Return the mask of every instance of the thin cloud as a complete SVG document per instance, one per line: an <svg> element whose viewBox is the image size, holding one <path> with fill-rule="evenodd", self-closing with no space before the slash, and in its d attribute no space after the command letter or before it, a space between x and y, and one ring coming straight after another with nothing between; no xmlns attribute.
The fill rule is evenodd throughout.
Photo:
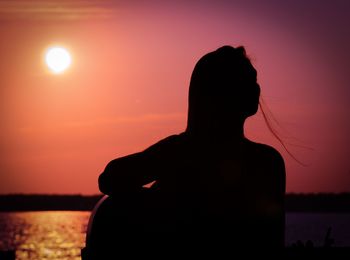
<svg viewBox="0 0 350 260"><path fill-rule="evenodd" d="M57 0L45 1L41 0L27 1L6 0L4 1L0 1L0 20L6 21L19 20L77 20L99 18L103 19L112 17L116 11L116 5L111 1L90 1L86 0L68 1Z"/></svg>
<svg viewBox="0 0 350 260"><path fill-rule="evenodd" d="M90 128L94 128L98 127L99 129L119 126L123 126L128 127L131 125L139 125L150 124L161 125L171 123L182 123L184 126L186 123L186 113L167 113L163 114L147 114L136 116L116 117L112 117L100 118L91 120L79 121L74 121L50 124L34 125L28 126L24 126L18 129L20 134L29 134L36 133L39 131L66 131L67 129L74 130L72 129Z"/></svg>

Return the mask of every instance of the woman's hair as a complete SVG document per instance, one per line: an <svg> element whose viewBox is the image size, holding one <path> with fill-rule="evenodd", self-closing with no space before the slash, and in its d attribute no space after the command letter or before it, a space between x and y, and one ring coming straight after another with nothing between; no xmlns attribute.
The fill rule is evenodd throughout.
<svg viewBox="0 0 350 260"><path fill-rule="evenodd" d="M192 73L189 90L189 102L187 131L192 132L197 132L206 127L215 118L223 118L226 120L243 120L256 113L259 105L260 88L256 81L256 70L255 70L246 54L244 47L238 47L224 46L203 56L197 63Z"/></svg>
<svg viewBox="0 0 350 260"><path fill-rule="evenodd" d="M268 113L262 100L260 100L260 87L257 83L257 74L249 59L243 46L236 47L228 46L224 46L203 56L196 64L191 77L189 92L189 102L187 132L192 133L200 132L209 125L214 123L213 118L222 118L221 123L226 121L235 120L242 122L248 117L254 115L260 106L261 112L268 129L281 144L289 155L302 165L305 165L296 158L288 149L285 144L272 125Z"/></svg>

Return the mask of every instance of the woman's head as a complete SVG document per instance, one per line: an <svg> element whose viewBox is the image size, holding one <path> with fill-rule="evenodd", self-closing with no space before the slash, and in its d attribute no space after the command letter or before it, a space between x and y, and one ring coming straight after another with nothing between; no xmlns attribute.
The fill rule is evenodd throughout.
<svg viewBox="0 0 350 260"><path fill-rule="evenodd" d="M249 59L246 55L245 49L242 47L223 46L215 51L204 55L197 63L192 74L189 91L189 101L188 122L187 131L198 132L212 128L217 130L230 128L238 124L242 124L246 118L256 113L259 105L260 88L257 83L256 72Z"/></svg>

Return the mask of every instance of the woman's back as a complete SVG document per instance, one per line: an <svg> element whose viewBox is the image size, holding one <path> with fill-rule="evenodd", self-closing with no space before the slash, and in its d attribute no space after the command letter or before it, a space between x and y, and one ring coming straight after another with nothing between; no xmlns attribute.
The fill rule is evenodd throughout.
<svg viewBox="0 0 350 260"><path fill-rule="evenodd" d="M149 217L154 230L166 229L180 233L195 233L203 237L203 233L227 233L236 234L232 238L239 238L246 243L267 243L283 245L284 215L284 186L285 180L283 159L276 150L269 146L252 142L246 139L238 140L235 144L228 142L224 145L220 145L210 142L199 141L184 133L168 137L140 153L117 159L111 162L100 179L100 187L118 183L118 179L112 179L113 172L118 172L122 164L129 177L144 172L151 173L156 177L156 181L148 191L150 200L144 200L149 208L153 208ZM167 226L162 218L167 218ZM103 184L104 176L108 176L105 180Z"/></svg>

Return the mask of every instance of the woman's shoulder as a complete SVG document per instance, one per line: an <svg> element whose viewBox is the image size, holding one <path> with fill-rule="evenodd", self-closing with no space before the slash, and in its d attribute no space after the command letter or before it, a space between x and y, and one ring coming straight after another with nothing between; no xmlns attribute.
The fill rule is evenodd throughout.
<svg viewBox="0 0 350 260"><path fill-rule="evenodd" d="M284 164L284 160L281 154L278 150L271 146L263 143L254 142L250 140L247 139L247 146L250 153L253 153L257 156L265 160L276 162L279 162Z"/></svg>
<svg viewBox="0 0 350 260"><path fill-rule="evenodd" d="M285 163L283 158L279 151L270 145L249 141L250 152L254 154L250 160L248 161L252 162L250 165L259 172L264 172L264 181L268 181L277 185L274 187L279 189L282 194L285 190L286 172Z"/></svg>
<svg viewBox="0 0 350 260"><path fill-rule="evenodd" d="M150 146L142 152L160 152L164 151L165 152L170 149L174 149L184 143L186 138L183 132L182 134L176 134L168 136L162 139Z"/></svg>

